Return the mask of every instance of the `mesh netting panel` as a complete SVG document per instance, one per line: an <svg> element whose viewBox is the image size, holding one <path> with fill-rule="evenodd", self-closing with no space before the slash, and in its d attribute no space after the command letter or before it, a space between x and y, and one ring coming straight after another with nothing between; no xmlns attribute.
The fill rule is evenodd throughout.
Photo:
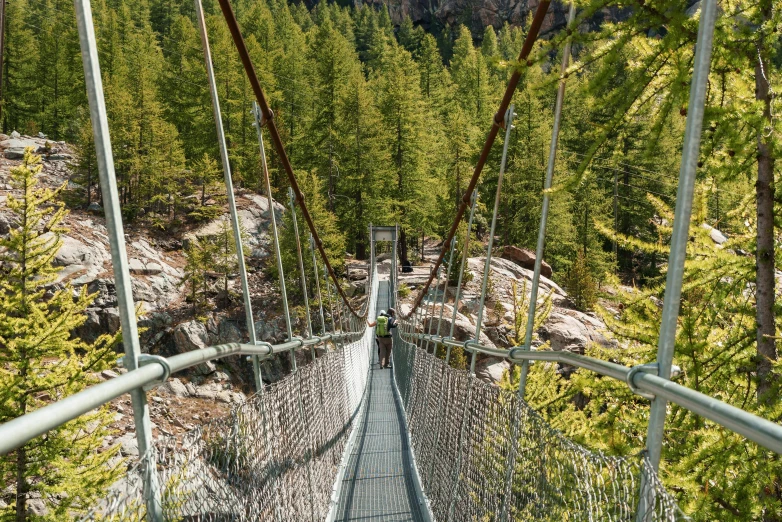
<svg viewBox="0 0 782 522"><path fill-rule="evenodd" d="M346 376L359 373L361 360L367 360L368 344L362 339L326 355L266 389L235 410L227 418L216 420L185 434L182 439L157 439L155 449L156 473L162 492L162 511L166 520L216 521L221 520L284 520L323 519L328 511L335 476L352 423L351 405L348 399ZM141 494L145 459L140 459L123 480L113 486L111 495L88 515L86 520L141 520L147 511ZM346 371L345 360L352 360L356 363L350 371Z"/></svg>
<svg viewBox="0 0 782 522"><path fill-rule="evenodd" d="M550 426L514 393L469 376L468 372L452 368L426 351L398 338L394 350L394 372L408 419L411 440L425 491L435 519L459 521L527 520L556 521L635 521L639 500L648 506L643 522L687 520L643 457L616 457L589 450L568 440ZM645 486L641 493L641 477Z"/></svg>
<svg viewBox="0 0 782 522"><path fill-rule="evenodd" d="M367 327L359 338L348 344L338 343L335 349L274 384L265 387L263 393L252 397L226 417L198 427L179 438L158 438L151 454L139 459L123 479L113 486L108 497L82 519L104 521L143 520L147 512L143 494L145 473L153 473L161 489L161 502L155 504L165 520L188 521L250 521L269 520L282 521L322 520L328 513L334 483L341 458L366 386L370 351L373 345L373 331ZM374 309L378 283L375 275L369 305ZM151 461L156 463L153 471L146 464Z"/></svg>

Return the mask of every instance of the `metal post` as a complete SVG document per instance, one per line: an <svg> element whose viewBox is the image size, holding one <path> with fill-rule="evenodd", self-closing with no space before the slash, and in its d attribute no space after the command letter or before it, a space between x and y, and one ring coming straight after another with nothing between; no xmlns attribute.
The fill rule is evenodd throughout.
<svg viewBox="0 0 782 522"><path fill-rule="evenodd" d="M74 0L84 72L94 137L97 160L115 281L125 355L124 366L131 371L139 368L138 359L141 352L140 348L123 227L106 111L104 95L91 9L89 0ZM136 388L130 393L132 401L136 434L140 456L147 460L143 480L143 492L148 521L162 522L163 518L160 488L157 477L151 424L146 395L142 388Z"/></svg>
<svg viewBox="0 0 782 522"><path fill-rule="evenodd" d="M442 328L442 321L444 313L444 306L447 299L447 294L448 282L450 281L450 277L453 263L453 258L455 250L456 242L457 244L456 238L452 238L451 242L448 265L441 303L440 311L438 319L437 335L442 336L441 330Z"/></svg>
<svg viewBox="0 0 782 522"><path fill-rule="evenodd" d="M670 379L682 285L698 158L699 154L702 125L717 8L717 0L704 0L701 4L701 12L690 92L673 227L657 355L658 376L664 379ZM652 400L646 446L653 469L657 471L661 455L667 404L664 399L657 398Z"/></svg>
<svg viewBox="0 0 782 522"><path fill-rule="evenodd" d="M297 250L297 258L299 267L301 287L305 305L305 309L307 328L307 337L313 336L306 279L306 274L304 266L303 257L301 246L295 207L295 195L289 187L289 205L291 210L291 214ZM313 344L311 350L312 359L315 360L315 349Z"/></svg>
<svg viewBox="0 0 782 522"><path fill-rule="evenodd" d="M454 302L453 315L449 334L449 338L453 338L454 328L458 311L458 304L460 299L463 277L466 267L469 254L469 245L471 232L478 196L475 190L472 195L472 201L470 213L468 221L468 226L464 245L456 293Z"/></svg>
<svg viewBox="0 0 782 522"><path fill-rule="evenodd" d="M201 0L194 0L197 20L198 21L213 108L218 144L222 165L235 244L236 245L238 266L242 288L246 320L250 343L255 345L257 340L254 325L251 299L241 237L241 232L232 183L231 170L222 122L218 93L215 80L207 31ZM258 355L253 355L252 360L256 390L262 393L263 386Z"/></svg>
<svg viewBox="0 0 782 522"><path fill-rule="evenodd" d="M482 324L488 281L490 273L490 266L499 205L500 201L502 185L507 159L507 155L510 139L510 134L513 127L512 123L514 115L514 104L511 104L505 115L505 137L500 168L498 178L494 205L487 250L487 254L485 263L477 319L476 317L475 339L476 343L479 342ZM477 356L477 352L473 351L471 358L470 373L474 375Z"/></svg>
<svg viewBox="0 0 782 522"><path fill-rule="evenodd" d="M561 68L561 78L558 89L555 107L554 120L545 180L543 194L542 210L536 249L536 256L530 296L528 306L528 315L525 334L524 349L529 350L531 346L542 262L550 203L549 191L552 185L558 143L558 139L565 91L567 66L570 58L571 41L569 38L564 46ZM521 364L520 378L518 392L519 399L523 399L525 394L526 382L529 364L527 360ZM575 17L575 5L571 2L568 18L568 27L572 24Z"/></svg>
<svg viewBox="0 0 782 522"><path fill-rule="evenodd" d="M287 332L287 341L293 340L293 333L287 297L286 287L280 249L279 236L277 226L269 174L266 160L264 143L262 133L262 127L261 114L257 103L253 101L253 112L259 143L263 172L267 194L267 198L272 227L275 252L280 285L280 290L286 322ZM292 361L295 367L295 359L291 352Z"/></svg>
<svg viewBox="0 0 782 522"><path fill-rule="evenodd" d="M561 78L558 89L555 107L554 121L545 181L544 186L542 211L536 250L536 255L525 336L524 349L529 350L530 348L535 315L546 230L550 201L549 192L553 179L561 117L565 91L567 66L570 58L571 41L569 38L564 46L561 68ZM515 471L515 463L518 446L518 433L520 426L520 407L525 395L529 362L525 360L521 365L519 386L516 399L516 415L514 416L510 438L510 447L506 469L507 474L503 501L498 521L510 520L510 511L509 506L512 494L512 484ZM567 25L571 26L575 17L575 5L571 2L569 10Z"/></svg>
<svg viewBox="0 0 782 522"><path fill-rule="evenodd" d="M326 266L324 264L323 268L324 274L324 280L326 284L327 293L331 318L332 326L332 332L336 332L335 314L332 299L330 286L331 286L330 282L328 278L328 274Z"/></svg>
<svg viewBox="0 0 782 522"><path fill-rule="evenodd" d="M314 239L310 234L309 243L312 257L313 269L316 284L317 296L319 304L319 310L321 325L321 333L325 336L326 328L323 307L323 302L320 284L317 264L315 252L315 244Z"/></svg>
<svg viewBox="0 0 782 522"><path fill-rule="evenodd" d="M431 306L429 316L430 324L428 329L429 331L429 335L431 335L433 331L434 321L434 316L437 299L437 293L439 286L440 282L440 278L442 274L442 270L438 269L435 286L433 291L434 295L430 297L431 301ZM428 353L428 349L430 344L430 340L428 338L426 341L425 351ZM436 343L433 348L436 352Z"/></svg>
<svg viewBox="0 0 782 522"><path fill-rule="evenodd" d="M5 63L4 58L5 22L6 0L0 0L0 130L3 130L3 120L2 115L4 98L3 97L3 73Z"/></svg>

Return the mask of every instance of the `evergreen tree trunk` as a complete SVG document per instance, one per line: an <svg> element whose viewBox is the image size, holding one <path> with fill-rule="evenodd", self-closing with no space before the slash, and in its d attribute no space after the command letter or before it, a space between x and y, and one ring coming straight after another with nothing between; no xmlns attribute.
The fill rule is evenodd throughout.
<svg viewBox="0 0 782 522"><path fill-rule="evenodd" d="M408 251L407 238L404 227L400 227L399 232L398 244L399 248L399 257L400 263L408 259Z"/></svg>
<svg viewBox="0 0 782 522"><path fill-rule="evenodd" d="M28 491L27 482L27 458L25 445L16 451L17 459L17 467L16 504L16 522L26 522L26 504Z"/></svg>
<svg viewBox="0 0 782 522"><path fill-rule="evenodd" d="M778 358L775 343L775 324L773 307L775 295L774 222L773 210L774 200L774 188L773 183L774 161L768 140L762 128L758 137L757 153L758 175L756 186L756 207L757 213L756 294L757 350L758 355L757 370L758 384L757 388L758 398L761 404L775 399L768 394L772 386L772 362ZM758 61L755 67L756 99L763 102L763 122L771 126L771 116L769 86L767 79L769 64L768 53L761 42L758 49ZM765 0L762 8L765 20L769 20L771 16L771 0Z"/></svg>

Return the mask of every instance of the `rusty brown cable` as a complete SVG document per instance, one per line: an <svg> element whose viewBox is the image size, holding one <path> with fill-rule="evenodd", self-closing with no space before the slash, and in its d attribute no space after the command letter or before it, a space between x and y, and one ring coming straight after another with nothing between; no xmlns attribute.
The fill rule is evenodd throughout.
<svg viewBox="0 0 782 522"><path fill-rule="evenodd" d="M260 84L236 18L231 6L229 0L218 0L222 11L259 106L263 117L263 123L268 129L274 145L287 176L292 190L328 272L335 284L337 290L350 311L357 317L362 318L366 316L366 311L362 314L353 308L344 292L333 268L328 258L297 181L274 120L274 115L270 108Z"/></svg>
<svg viewBox="0 0 782 522"><path fill-rule="evenodd" d="M464 214L470 203L470 197L476 186L481 173L500 128L504 126L504 116L511 101L519 82L522 73L517 67L510 79L498 110L494 116L491 129L487 137L469 184L465 191L451 227L447 236L443 241L440 253L427 281L421 290L410 311L401 317L405 319L409 318L421 303L446 255L451 241L455 235ZM518 63L525 63L536 40L551 0L542 0L538 6L518 58Z"/></svg>

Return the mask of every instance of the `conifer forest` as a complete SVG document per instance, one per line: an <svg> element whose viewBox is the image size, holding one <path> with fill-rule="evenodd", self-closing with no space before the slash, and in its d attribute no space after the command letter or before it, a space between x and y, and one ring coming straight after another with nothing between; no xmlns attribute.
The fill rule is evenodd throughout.
<svg viewBox="0 0 782 522"><path fill-rule="evenodd" d="M345 259L368 259L370 225L400 225L400 258L419 266L436 255L462 199L511 73L521 71L494 242L535 251L564 42L572 40L544 256L554 282L566 290L573 308L601 320L621 350L592 343L582 353L628 366L655 360L698 24L699 0L575 0L578 29L570 34L563 19L550 17L525 64L516 61L531 19L486 25L475 12L494 8L472 0L446 17L413 20L405 14L414 2L235 0L231 2L297 177L335 269L344 274ZM782 368L776 343L782 336L782 254L782 195L775 192L776 175L782 176L782 2L771 0L719 0L674 361L682 370L677 382L775 422L782 422ZM93 373L110 367L106 354L120 351L118 333L87 341L72 335L93 298L86 291L45 290L56 277L50 262L59 244L43 238L62 229L62 216L102 202L73 1L67 0L2 0L5 4L0 100L2 134L38 135L73 146L71 183L54 191L36 186L40 160L30 153L10 174L15 191L0 203L16 217L9 233L0 235L0 423L90 385ZM92 0L92 6L125 230L177 236L224 213L225 191L202 46L192 0ZM698 521L782 521L782 463L778 455L671 403L659 475L686 514ZM93 453L110 426L110 412L105 407L28 448L26 455L0 456L0 521L64 520L94 500L117 476L105 465L113 452ZM623 384L588 372L538 363L530 367L527 401L555 428L580 444L615 455L634 455L644 449L649 404ZM216 0L203 0L234 186L249 193L266 194L253 113L254 95ZM225 297L236 248L227 228L213 244L189 242L184 282L195 317L229 302L200 300L205 272L224 274ZM469 256L485 256L505 133L501 131L480 178ZM19 480L19 459L26 459L25 475L51 478L24 482L51 505L43 515L20 515L6 489ZM266 148L273 198L287 206L289 183L276 150ZM297 295L295 246L286 212L282 239L291 294ZM61 317L50 347L29 341L46 316ZM518 388L519 369L513 365L498 385ZM467 240L467 217L457 233L459 245ZM516 341L522 343L524 326L517 320ZM262 269L273 275L277 267L271 259ZM78 438L89 422L100 427ZM51 359L69 361L52 370Z"/></svg>

